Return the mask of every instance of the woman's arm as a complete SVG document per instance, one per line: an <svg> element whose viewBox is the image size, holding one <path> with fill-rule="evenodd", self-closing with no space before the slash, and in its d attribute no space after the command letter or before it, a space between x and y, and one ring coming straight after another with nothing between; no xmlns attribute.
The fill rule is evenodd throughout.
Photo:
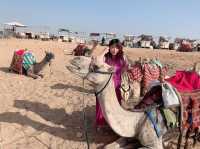
<svg viewBox="0 0 200 149"><path fill-rule="evenodd" d="M130 64L127 56L124 54L123 56L124 62L122 71L125 72L123 71L128 71L130 66Z"/></svg>

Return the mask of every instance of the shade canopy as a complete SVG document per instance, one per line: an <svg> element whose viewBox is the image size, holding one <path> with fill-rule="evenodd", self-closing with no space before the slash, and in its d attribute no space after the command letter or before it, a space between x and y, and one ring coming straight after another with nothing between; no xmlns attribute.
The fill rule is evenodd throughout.
<svg viewBox="0 0 200 149"><path fill-rule="evenodd" d="M115 33L111 33L105 32L106 33L101 33L103 34L112 36L116 36L116 34Z"/></svg>
<svg viewBox="0 0 200 149"><path fill-rule="evenodd" d="M8 22L10 23L5 23L3 24L15 27L27 27L27 26L21 23L17 22Z"/></svg>
<svg viewBox="0 0 200 149"><path fill-rule="evenodd" d="M68 29L61 28L60 27L59 32L66 32L70 33L72 32Z"/></svg>
<svg viewBox="0 0 200 149"><path fill-rule="evenodd" d="M100 36L100 33L90 33L90 36Z"/></svg>

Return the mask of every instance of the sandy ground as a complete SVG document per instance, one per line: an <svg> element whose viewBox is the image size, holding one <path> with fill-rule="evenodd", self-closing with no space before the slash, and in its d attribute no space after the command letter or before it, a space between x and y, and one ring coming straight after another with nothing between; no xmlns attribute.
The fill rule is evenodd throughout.
<svg viewBox="0 0 200 149"><path fill-rule="evenodd" d="M82 80L78 77L72 74L66 69L66 65L69 65L69 60L73 57L69 54L76 45L74 44L49 41L25 40L7 39L9 40L1 39L0 44L0 104L0 149L80 149L87 148L87 145L84 134L83 119L83 112L82 99L84 93L85 97L85 106L88 134L89 142L91 148L100 148L104 145L116 139L118 137L110 130L106 130L97 133L94 126L95 120L95 99L90 86L86 84L86 88L83 88L82 84ZM45 50L49 50L55 53L56 57L51 66L52 67L46 67L44 71L45 77L42 79L34 80L28 77L9 72L8 68L10 65L14 49L27 48L33 51L38 61L39 61L43 58ZM161 50L139 49L131 49L125 48L126 54L133 60L138 59L138 57L156 57L160 58L162 62L169 65L170 70L169 75L171 75L178 69L185 69L191 67L194 62L200 60L200 53L182 53L173 51ZM105 48L103 47L98 47L96 53Z"/></svg>

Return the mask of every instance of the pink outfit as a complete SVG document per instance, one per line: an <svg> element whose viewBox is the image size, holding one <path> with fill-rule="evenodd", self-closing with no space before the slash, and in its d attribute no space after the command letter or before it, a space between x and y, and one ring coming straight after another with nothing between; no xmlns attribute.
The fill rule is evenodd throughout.
<svg viewBox="0 0 200 149"><path fill-rule="evenodd" d="M106 61L105 62L109 65L114 66L115 72L113 75L113 79L116 93L117 98L120 104L121 104L121 99L122 99L120 90L121 82L121 76L122 70L125 66L126 68L126 62L123 58L119 59L108 58L104 60ZM97 98L96 99L96 126L102 126L106 124L106 122L103 116L100 105Z"/></svg>

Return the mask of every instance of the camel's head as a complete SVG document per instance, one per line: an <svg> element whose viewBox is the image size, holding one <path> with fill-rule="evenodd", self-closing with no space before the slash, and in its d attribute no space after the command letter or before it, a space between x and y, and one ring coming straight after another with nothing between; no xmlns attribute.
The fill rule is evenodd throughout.
<svg viewBox="0 0 200 149"><path fill-rule="evenodd" d="M77 74L83 78L84 78L97 85L102 83L108 80L107 79L107 78L113 71L112 67L108 65L103 62L103 58L101 57L96 57L94 58L81 56L79 57L75 57L75 58L71 60L71 66L68 67L69 70L73 73Z"/></svg>
<svg viewBox="0 0 200 149"><path fill-rule="evenodd" d="M56 57L55 56L52 52L49 52L45 51L45 55L46 53L45 58L47 62L49 62Z"/></svg>

